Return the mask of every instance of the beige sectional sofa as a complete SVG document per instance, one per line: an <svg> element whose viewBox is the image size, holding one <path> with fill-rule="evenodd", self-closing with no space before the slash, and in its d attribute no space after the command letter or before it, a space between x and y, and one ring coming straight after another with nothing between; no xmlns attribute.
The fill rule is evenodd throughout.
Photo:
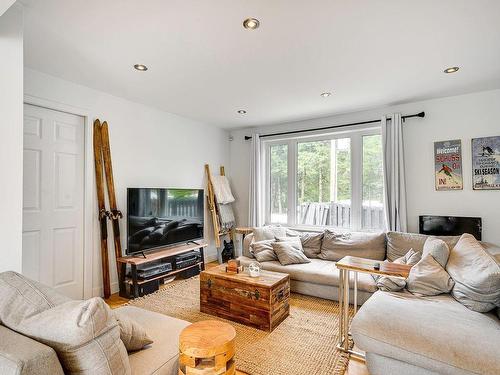
<svg viewBox="0 0 500 375"><path fill-rule="evenodd" d="M463 375L482 374L489 375L500 374L500 330L499 309L486 313L475 312L461 304L449 294L443 294L431 297L418 297L406 291L393 293L379 291L371 275L359 274L358 291L358 302L363 303L352 323L351 330L356 345L366 353L367 365L371 375ZM315 258L309 263L283 266L277 261L264 262L260 263L263 269L281 272L290 274L292 291L300 293L338 301L338 272L333 261ZM386 236L386 256L390 262L403 255L411 248L421 252L428 236L418 234L389 232ZM241 260L244 266L256 261L250 251L250 245L254 238L250 235L245 238ZM495 261L500 265L500 247L487 243L480 244ZM459 237L441 237L450 248L454 247ZM360 252L353 246L351 255L355 256Z"/></svg>

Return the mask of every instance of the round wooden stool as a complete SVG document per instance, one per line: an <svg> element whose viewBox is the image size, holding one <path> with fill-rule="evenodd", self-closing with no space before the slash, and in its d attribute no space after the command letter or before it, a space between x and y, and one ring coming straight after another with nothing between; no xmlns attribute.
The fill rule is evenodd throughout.
<svg viewBox="0 0 500 375"><path fill-rule="evenodd" d="M179 375L218 375L222 374L231 375L235 374L235 366L234 359L236 330L229 324L213 320L207 320L191 324L182 331L179 338Z"/></svg>

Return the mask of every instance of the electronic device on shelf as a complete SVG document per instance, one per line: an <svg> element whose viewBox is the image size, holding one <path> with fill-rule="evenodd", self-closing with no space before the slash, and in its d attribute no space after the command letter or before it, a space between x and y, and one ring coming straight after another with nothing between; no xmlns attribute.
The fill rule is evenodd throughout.
<svg viewBox="0 0 500 375"><path fill-rule="evenodd" d="M172 263L168 262L164 262L166 263L147 264L146 267L138 268L137 270L137 274L138 278L143 279L147 279L158 276L162 274L167 273L172 270Z"/></svg>
<svg viewBox="0 0 500 375"><path fill-rule="evenodd" d="M127 188L127 245L126 254L142 253L148 250L193 242L204 239L204 189L166 188Z"/></svg>
<svg viewBox="0 0 500 375"><path fill-rule="evenodd" d="M194 250L192 251L178 255L175 258L175 264L176 270L177 270L189 267L201 262L201 255L199 251L198 250Z"/></svg>

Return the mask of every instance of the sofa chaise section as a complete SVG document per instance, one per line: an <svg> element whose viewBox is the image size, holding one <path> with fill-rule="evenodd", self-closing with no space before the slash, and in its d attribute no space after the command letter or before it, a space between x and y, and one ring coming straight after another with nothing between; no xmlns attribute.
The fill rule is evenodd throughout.
<svg viewBox="0 0 500 375"><path fill-rule="evenodd" d="M367 353L367 365L371 375L421 374L426 375L442 374L443 375L500 374L500 321L494 313L480 313L472 311L455 300L448 294L430 297L418 297L406 292L390 293L378 291L363 305L353 320L351 327L353 338L359 348Z"/></svg>

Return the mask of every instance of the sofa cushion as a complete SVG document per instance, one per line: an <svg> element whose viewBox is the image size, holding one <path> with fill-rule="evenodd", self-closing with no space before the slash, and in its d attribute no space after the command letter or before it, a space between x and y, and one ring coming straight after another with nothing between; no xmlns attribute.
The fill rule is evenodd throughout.
<svg viewBox="0 0 500 375"><path fill-rule="evenodd" d="M177 374L178 370L178 345L180 332L191 323L181 320L132 306L125 306L119 308L121 314L127 316L135 321L148 331L154 343L137 352L130 353L129 357L131 369L133 375L151 374L160 375L166 375Z"/></svg>
<svg viewBox="0 0 500 375"><path fill-rule="evenodd" d="M432 296L444 293L449 293L454 285L454 282L446 271L434 257L430 253L423 256L421 260L410 270L409 275L406 281L408 291L417 295L428 296Z"/></svg>
<svg viewBox="0 0 500 375"><path fill-rule="evenodd" d="M377 260L384 260L386 251L385 242L385 233L379 233L358 232L338 233L329 230L325 230L322 242L321 251L318 257L325 260L337 261L346 256L353 256Z"/></svg>
<svg viewBox="0 0 500 375"><path fill-rule="evenodd" d="M392 277L386 276L381 276L373 274L372 275L379 290L386 291L398 291L403 289L406 285L406 280L401 278ZM404 264L413 266L419 262L421 258L420 253L416 252L411 248L406 255L395 260L394 263L399 264Z"/></svg>
<svg viewBox="0 0 500 375"><path fill-rule="evenodd" d="M130 374L130 367L125 347L120 338L120 330L117 322L106 303L100 298L93 298L86 301L70 301L63 302L66 298L59 295L54 291L14 272L7 272L0 275L0 321L7 327L26 336L50 346L55 350L66 373L91 374Z"/></svg>
<svg viewBox="0 0 500 375"><path fill-rule="evenodd" d="M286 273L290 275L291 280L293 280L316 284L339 287L339 271L335 265L335 262L319 259L310 259L311 263L299 264L295 264L284 266L277 261L265 262L260 264L263 269L271 271ZM378 290L373 279L369 274L358 273L358 290L372 293ZM246 257L240 257L239 259L242 265L245 267L256 260ZM352 288L354 282L353 273L351 271L350 284Z"/></svg>
<svg viewBox="0 0 500 375"><path fill-rule="evenodd" d="M324 234L324 232L319 233L303 233L300 237L305 255L309 258L318 258L318 256L321 252L321 246Z"/></svg>
<svg viewBox="0 0 500 375"><path fill-rule="evenodd" d="M471 311L456 301L448 294L431 297L418 297L406 292L388 293L379 291L372 296L360 309L352 321L351 330L356 345L362 350L395 359L445 375L464 374L470 372L478 374L491 375L500 373L500 321L492 314L482 314Z"/></svg>
<svg viewBox="0 0 500 375"><path fill-rule="evenodd" d="M299 238L297 247L297 242L279 241L272 243L272 247L274 252L278 258L279 262L283 265L297 264L310 263L310 261L303 252L301 243Z"/></svg>
<svg viewBox="0 0 500 375"><path fill-rule="evenodd" d="M119 324L120 330L120 339L124 344L127 351L132 351L141 350L144 346L149 345L153 343L153 341L150 337L147 332L140 324L136 322L125 314L119 309L114 309L113 313Z"/></svg>
<svg viewBox="0 0 500 375"><path fill-rule="evenodd" d="M265 241L253 242L250 246L250 252L255 259L259 262L264 262L268 261L279 260L278 259L273 249L272 244L275 240L263 240Z"/></svg>
<svg viewBox="0 0 500 375"><path fill-rule="evenodd" d="M64 373L55 351L50 347L13 331L1 325L0 326L0 374L33 375L63 375Z"/></svg>
<svg viewBox="0 0 500 375"><path fill-rule="evenodd" d="M390 231L386 233L387 241L387 258L389 261L393 261L407 253L409 249L413 249L415 251L422 252L425 242L429 236L427 235L412 233ZM446 242L446 243L450 249L457 243L460 236L432 236Z"/></svg>
<svg viewBox="0 0 500 375"><path fill-rule="evenodd" d="M423 257L430 253L436 261L444 268L448 260L450 252L448 245L442 240L434 237L430 237L426 239L423 248Z"/></svg>
<svg viewBox="0 0 500 375"><path fill-rule="evenodd" d="M457 244L452 248L446 269L455 282L455 284L451 292L452 296L464 305L472 310L480 312L486 312L491 310L500 305L500 266L489 253L487 253L478 241L471 234L463 234Z"/></svg>
<svg viewBox="0 0 500 375"><path fill-rule="evenodd" d="M286 237L286 228L281 226L267 225L269 226L258 227L253 229L254 241L258 242L266 240L273 240L277 237Z"/></svg>

